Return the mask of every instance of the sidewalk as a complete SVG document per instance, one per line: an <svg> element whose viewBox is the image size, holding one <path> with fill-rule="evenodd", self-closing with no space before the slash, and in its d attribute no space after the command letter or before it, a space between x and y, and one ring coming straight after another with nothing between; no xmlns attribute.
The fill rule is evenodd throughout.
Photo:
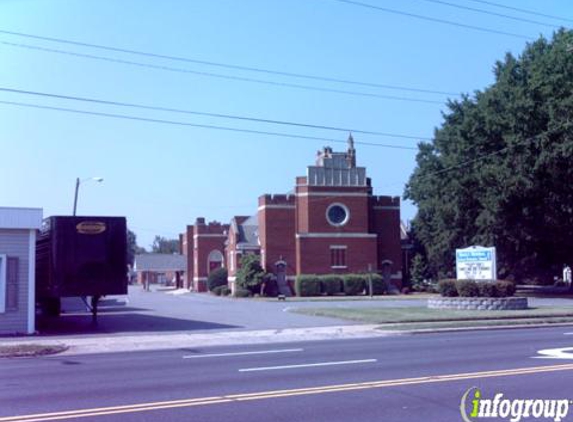
<svg viewBox="0 0 573 422"><path fill-rule="evenodd" d="M4 346L24 345L63 346L69 347L62 355L70 355L115 352L131 352L215 346L274 343L376 337L382 337L390 335L398 335L398 333L377 329L378 325L352 325L348 326L337 326L304 328L270 329L264 330L215 332L209 333L157 333L146 335L128 335L124 336L110 335L96 335L89 337L24 337L0 339L0 348Z"/></svg>

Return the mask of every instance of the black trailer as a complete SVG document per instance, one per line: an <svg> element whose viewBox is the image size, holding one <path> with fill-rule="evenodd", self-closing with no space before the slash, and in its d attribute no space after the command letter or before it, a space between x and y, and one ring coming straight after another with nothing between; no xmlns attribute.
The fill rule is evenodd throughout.
<svg viewBox="0 0 573 422"><path fill-rule="evenodd" d="M99 299L106 295L127 294L127 234L126 219L122 217L76 216L53 216L44 219L41 231L37 238L36 249L36 299L43 312L50 315L59 315L61 297L82 297L92 311L93 321L97 322L97 307ZM91 306L86 300L91 297Z"/></svg>

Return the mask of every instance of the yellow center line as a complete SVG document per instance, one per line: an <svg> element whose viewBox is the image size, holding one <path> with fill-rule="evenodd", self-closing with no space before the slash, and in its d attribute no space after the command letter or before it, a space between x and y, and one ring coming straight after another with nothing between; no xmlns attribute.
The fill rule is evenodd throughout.
<svg viewBox="0 0 573 422"><path fill-rule="evenodd" d="M391 387L457 381L484 378L524 375L549 372L573 370L573 364L562 364L558 365L532 367L443 375L375 381L293 389L278 390L198 398L143 403L128 405L72 410L57 412L24 415L4 417L0 417L0 422L33 422L50 421L99 416L150 411L186 407L210 405L224 403L271 399L276 398L350 391Z"/></svg>

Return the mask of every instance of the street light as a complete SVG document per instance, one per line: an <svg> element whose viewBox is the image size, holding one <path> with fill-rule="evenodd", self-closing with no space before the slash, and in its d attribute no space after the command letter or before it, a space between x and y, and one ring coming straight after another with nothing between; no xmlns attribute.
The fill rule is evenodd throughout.
<svg viewBox="0 0 573 422"><path fill-rule="evenodd" d="M73 212L73 216L76 216L77 204L79 188L80 184L84 182L92 180L97 182L99 183L103 182L104 179L101 177L91 177L84 179L80 180L80 178L76 178L75 192L74 201Z"/></svg>

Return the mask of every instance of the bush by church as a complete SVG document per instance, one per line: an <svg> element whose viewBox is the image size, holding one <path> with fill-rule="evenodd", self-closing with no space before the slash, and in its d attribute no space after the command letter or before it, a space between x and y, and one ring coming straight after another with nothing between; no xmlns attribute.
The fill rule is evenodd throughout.
<svg viewBox="0 0 573 422"><path fill-rule="evenodd" d="M372 283L372 294L379 295L387 294L389 290L389 284L378 274L370 274L362 273L360 274L349 274L339 275L335 274L321 275L304 274L296 277L295 286L296 295L301 297L324 296L346 296L369 295L369 291L370 279Z"/></svg>
<svg viewBox="0 0 573 422"><path fill-rule="evenodd" d="M438 291L442 297L486 297L490 298L497 297L512 297L515 293L515 285L513 282L504 280L479 280L481 281L471 280L444 279L438 282Z"/></svg>

